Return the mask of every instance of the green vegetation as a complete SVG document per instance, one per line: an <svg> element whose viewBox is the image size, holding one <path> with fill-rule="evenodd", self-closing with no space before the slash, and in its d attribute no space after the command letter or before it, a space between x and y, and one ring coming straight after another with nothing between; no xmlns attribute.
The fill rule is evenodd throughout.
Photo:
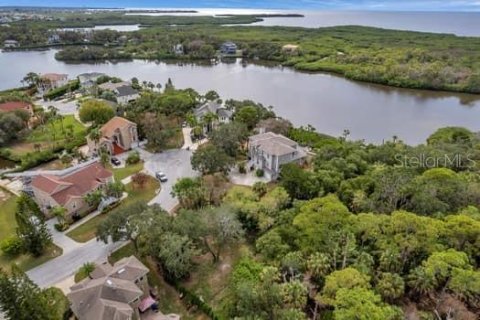
<svg viewBox="0 0 480 320"><path fill-rule="evenodd" d="M106 102L101 100L90 99L82 103L79 112L79 116L82 122L86 123L91 121L96 126L100 126L104 124L108 121L115 116L115 112L113 108Z"/></svg>
<svg viewBox="0 0 480 320"><path fill-rule="evenodd" d="M66 94L72 92L80 88L80 82L77 80L73 80L66 84L66 85L53 89L49 91L44 94L43 98L47 100L52 100L56 98L60 97Z"/></svg>
<svg viewBox="0 0 480 320"><path fill-rule="evenodd" d="M131 183L126 185L126 192L128 193L128 197L121 202L120 205L108 212L99 215L91 219L72 230L67 233L67 235L76 241L81 242L86 242L96 237L97 227L109 216L136 202L143 201L147 202L153 198L159 188L159 184L157 180L151 177L150 176L143 188L138 187Z"/></svg>
<svg viewBox="0 0 480 320"><path fill-rule="evenodd" d="M116 181L120 181L130 176L143 170L144 165L142 161L138 163L134 164L127 164L125 167L121 168L115 168L109 167L110 169L113 173Z"/></svg>

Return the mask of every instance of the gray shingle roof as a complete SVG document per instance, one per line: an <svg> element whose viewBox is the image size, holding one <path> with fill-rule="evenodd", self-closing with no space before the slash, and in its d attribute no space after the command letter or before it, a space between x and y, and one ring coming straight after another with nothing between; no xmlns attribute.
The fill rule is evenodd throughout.
<svg viewBox="0 0 480 320"><path fill-rule="evenodd" d="M121 86L116 88L117 93L118 92L117 96L121 97L124 96L128 96L138 94L138 91L136 90L132 87L128 85L124 86Z"/></svg>

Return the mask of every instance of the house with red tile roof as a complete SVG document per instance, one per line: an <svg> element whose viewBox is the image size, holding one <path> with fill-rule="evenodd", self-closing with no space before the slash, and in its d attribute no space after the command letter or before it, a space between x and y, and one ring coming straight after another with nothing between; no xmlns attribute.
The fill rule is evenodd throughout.
<svg viewBox="0 0 480 320"><path fill-rule="evenodd" d="M121 117L114 117L100 128L100 138L97 142L88 137L87 136L87 141L89 148L89 155L97 155L102 148L106 150L112 155L117 155L131 149L138 141L137 124Z"/></svg>
<svg viewBox="0 0 480 320"><path fill-rule="evenodd" d="M35 176L32 180L30 185L35 199L40 208L47 216L52 208L59 206L66 208L68 217L84 213L92 208L83 200L86 195L99 189L103 189L110 182L114 182L112 172L106 169L97 161L86 166L77 169L62 175L42 174Z"/></svg>
<svg viewBox="0 0 480 320"><path fill-rule="evenodd" d="M12 112L17 110L21 110L25 111L32 117L34 113L32 104L22 101L10 101L6 102L0 103L0 112Z"/></svg>

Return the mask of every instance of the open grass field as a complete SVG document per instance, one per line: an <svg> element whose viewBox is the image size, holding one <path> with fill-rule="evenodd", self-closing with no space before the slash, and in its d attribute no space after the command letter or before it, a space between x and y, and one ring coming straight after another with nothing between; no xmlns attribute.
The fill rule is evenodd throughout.
<svg viewBox="0 0 480 320"><path fill-rule="evenodd" d="M86 130L84 126L75 119L73 115L68 115L63 117L63 120L58 119L47 124L39 126L29 133L27 137L22 141L17 142L9 146L8 148L14 156L20 157L21 156L31 152L49 150L64 145L70 139L72 140L84 137Z"/></svg>
<svg viewBox="0 0 480 320"><path fill-rule="evenodd" d="M122 203L107 213L101 214L89 220L88 221L67 233L67 235L76 241L81 242L86 242L96 237L95 236L98 225L109 215L122 208L138 201L143 201L147 202L153 198L160 186L157 180L151 177L143 189L134 186L132 183L126 185L126 192L128 193L128 197L122 201Z"/></svg>

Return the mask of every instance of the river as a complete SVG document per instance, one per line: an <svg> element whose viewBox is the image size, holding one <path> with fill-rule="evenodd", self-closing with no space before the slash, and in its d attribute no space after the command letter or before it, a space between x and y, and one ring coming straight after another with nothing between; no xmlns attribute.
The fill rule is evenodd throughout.
<svg viewBox="0 0 480 320"><path fill-rule="evenodd" d="M350 129L352 138L378 143L395 135L409 143L416 144L421 143L436 129L445 126L462 126L479 131L480 107L480 95L472 95L401 89L352 81L331 74L313 74L297 72L289 68L271 67L251 64L245 65L238 60L232 63L221 63L213 66L192 64L172 64L139 60L127 62L92 64L68 64L54 60L54 50L44 51L16 52L0 53L0 90L19 86L23 76L30 71L41 73L51 72L66 73L73 77L81 73L94 71L102 72L125 79L130 79L135 76L140 79L164 84L170 77L177 88L191 87L202 93L214 88L224 98L249 99L273 106L278 115L290 120L297 126L311 124L319 131L336 136L341 135L344 129Z"/></svg>

